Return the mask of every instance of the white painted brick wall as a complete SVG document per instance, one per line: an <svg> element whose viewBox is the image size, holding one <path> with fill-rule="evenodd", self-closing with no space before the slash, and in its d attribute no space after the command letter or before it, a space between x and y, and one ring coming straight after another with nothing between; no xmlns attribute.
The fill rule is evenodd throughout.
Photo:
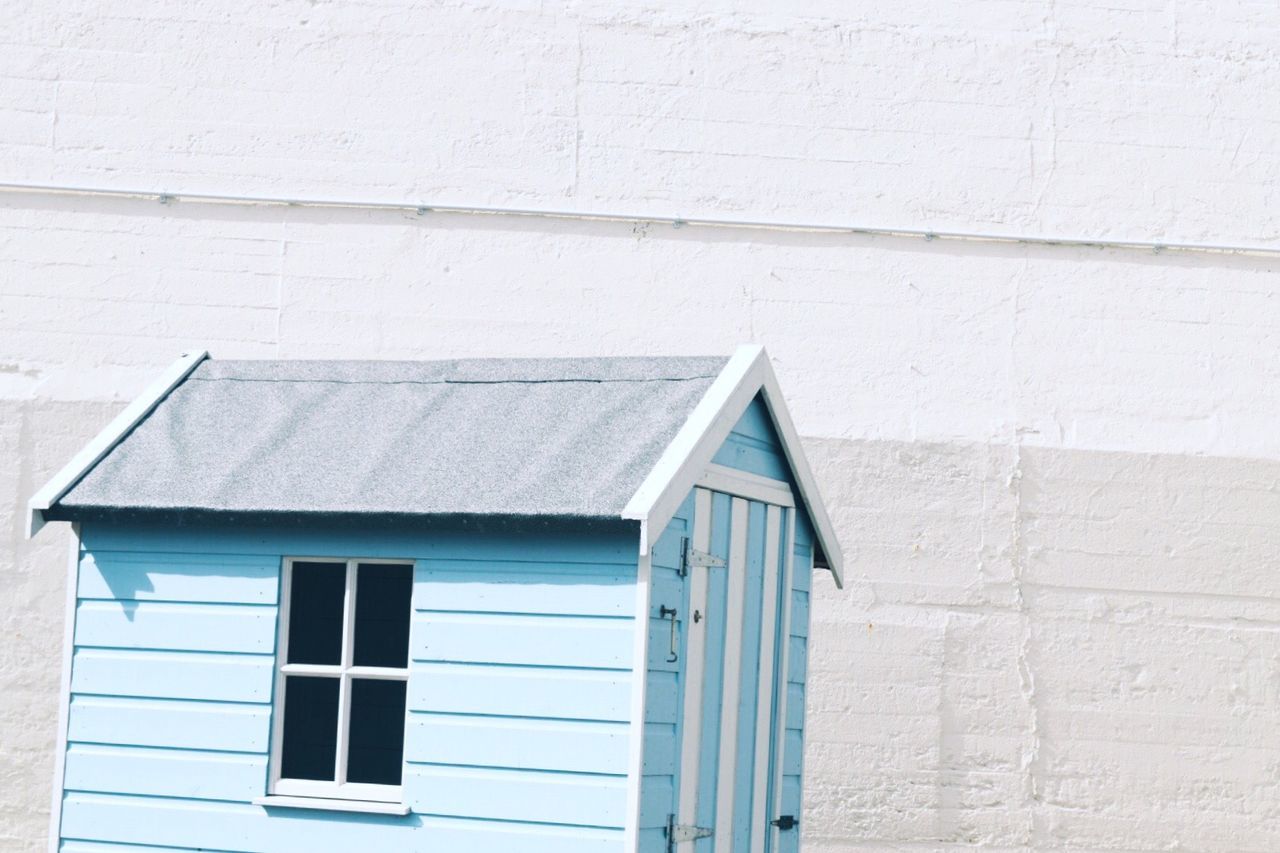
<svg viewBox="0 0 1280 853"><path fill-rule="evenodd" d="M0 602L0 850L43 849L61 626L65 537L21 540L21 505L45 477L182 348L201 345L224 357L391 357L718 352L749 339L769 346L849 553L848 590L817 583L804 832L808 851L989 849L1280 850L1280 439L1274 425L1280 405L1280 260L434 214L209 206L60 196L0 195L0 454ZM809 3L392 2L6 3L0 17L0 180L207 192L498 204L931 228L1280 245L1279 10L1271 3L1125 0Z"/></svg>

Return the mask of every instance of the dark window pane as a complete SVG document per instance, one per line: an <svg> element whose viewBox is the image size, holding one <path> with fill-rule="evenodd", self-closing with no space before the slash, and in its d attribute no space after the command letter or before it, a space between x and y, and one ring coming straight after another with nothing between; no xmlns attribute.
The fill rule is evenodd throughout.
<svg viewBox="0 0 1280 853"><path fill-rule="evenodd" d="M298 663L338 665L341 661L346 566L342 563L322 563L296 562L292 566L288 644L288 663Z"/></svg>
<svg viewBox="0 0 1280 853"><path fill-rule="evenodd" d="M282 778L334 781L338 723L339 679L307 676L286 676L281 773Z"/></svg>
<svg viewBox="0 0 1280 853"><path fill-rule="evenodd" d="M405 723L406 681L354 679L351 684L350 737L347 781L355 783L397 785L401 784L401 776Z"/></svg>
<svg viewBox="0 0 1280 853"><path fill-rule="evenodd" d="M407 667L409 635L413 566L406 564L359 564L357 576L354 664L358 666Z"/></svg>

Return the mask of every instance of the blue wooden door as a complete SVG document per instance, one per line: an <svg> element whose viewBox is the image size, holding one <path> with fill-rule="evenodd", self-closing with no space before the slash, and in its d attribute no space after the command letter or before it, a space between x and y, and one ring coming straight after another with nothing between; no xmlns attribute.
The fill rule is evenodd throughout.
<svg viewBox="0 0 1280 853"><path fill-rule="evenodd" d="M787 506L700 488L695 496L694 554L688 579L686 659L681 736L681 771L676 849L682 853L773 853L776 831L772 826L779 783L783 692L785 662L779 637L785 636L784 591L789 584L788 546L791 538L791 509Z"/></svg>

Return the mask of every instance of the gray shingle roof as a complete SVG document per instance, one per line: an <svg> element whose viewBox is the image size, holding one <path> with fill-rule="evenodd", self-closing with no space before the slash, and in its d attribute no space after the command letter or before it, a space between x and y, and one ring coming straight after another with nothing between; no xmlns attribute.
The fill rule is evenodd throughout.
<svg viewBox="0 0 1280 853"><path fill-rule="evenodd" d="M727 361L723 358L611 358L433 361L429 362L205 361L57 503L61 510L195 510L233 512L452 514L616 518Z"/></svg>

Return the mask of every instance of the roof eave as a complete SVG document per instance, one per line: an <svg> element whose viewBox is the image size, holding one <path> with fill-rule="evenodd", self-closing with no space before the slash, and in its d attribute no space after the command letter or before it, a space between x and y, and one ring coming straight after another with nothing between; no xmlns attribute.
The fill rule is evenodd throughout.
<svg viewBox="0 0 1280 853"><path fill-rule="evenodd" d="M27 538L33 537L47 522L45 513L65 495L138 424L147 417L174 388L183 382L208 355L208 351L185 353L171 365L83 448L28 501Z"/></svg>
<svg viewBox="0 0 1280 853"><path fill-rule="evenodd" d="M838 587L843 588L842 557L838 541L787 409L776 377L763 346L752 344L739 347L705 394L623 510L621 518L639 521L641 526L641 555L647 554L694 484L698 475L711 460L756 395L761 393L781 440L804 504L812 521L820 550L824 555Z"/></svg>

